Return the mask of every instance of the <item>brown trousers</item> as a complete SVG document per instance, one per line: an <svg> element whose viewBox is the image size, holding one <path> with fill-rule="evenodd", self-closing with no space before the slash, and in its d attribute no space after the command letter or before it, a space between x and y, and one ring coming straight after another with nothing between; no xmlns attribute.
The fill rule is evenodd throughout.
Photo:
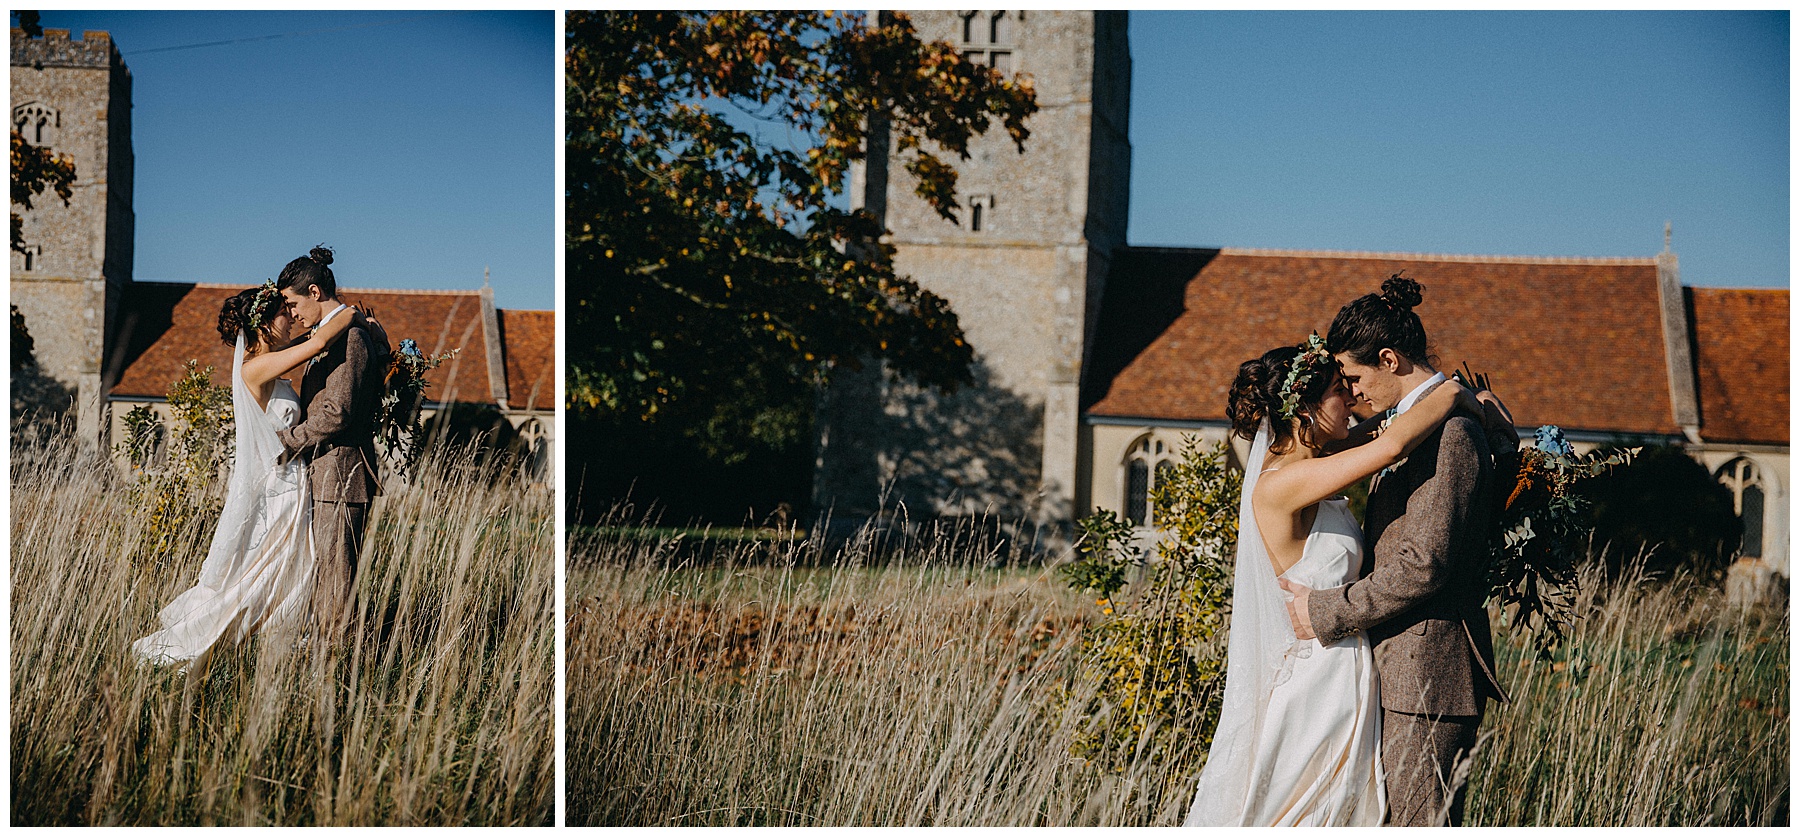
<svg viewBox="0 0 1800 837"><path fill-rule="evenodd" d="M1482 716L1430 716L1388 710L1383 712L1382 757L1387 793L1389 826L1456 826L1461 824L1466 793L1466 775L1457 777L1458 762L1468 758L1474 746Z"/></svg>
<svg viewBox="0 0 1800 837"><path fill-rule="evenodd" d="M324 642L336 642L348 635L353 615L354 583L366 526L369 503L341 502L314 499L312 531L316 556L316 571L312 605L315 637Z"/></svg>

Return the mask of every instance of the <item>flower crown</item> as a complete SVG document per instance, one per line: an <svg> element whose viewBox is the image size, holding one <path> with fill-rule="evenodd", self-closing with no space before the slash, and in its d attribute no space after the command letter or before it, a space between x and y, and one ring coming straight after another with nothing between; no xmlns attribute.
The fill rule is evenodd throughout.
<svg viewBox="0 0 1800 837"><path fill-rule="evenodd" d="M1292 420L1297 416L1301 395L1316 374L1322 369L1329 369L1336 362L1323 341L1314 331L1302 345L1301 352L1293 360L1284 384L1280 414L1283 419Z"/></svg>
<svg viewBox="0 0 1800 837"><path fill-rule="evenodd" d="M251 302L249 314L247 320L249 327L252 331L259 329L262 324L262 315L267 301L271 295L279 293L274 280L269 279L258 289Z"/></svg>

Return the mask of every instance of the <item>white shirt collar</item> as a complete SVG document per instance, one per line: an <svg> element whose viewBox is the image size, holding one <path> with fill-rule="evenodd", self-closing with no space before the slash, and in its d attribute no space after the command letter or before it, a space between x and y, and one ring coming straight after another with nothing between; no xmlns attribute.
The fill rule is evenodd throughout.
<svg viewBox="0 0 1800 837"><path fill-rule="evenodd" d="M330 321L340 312L346 310L349 306L341 302L337 307L330 312L315 326L314 330L323 326Z"/></svg>
<svg viewBox="0 0 1800 837"><path fill-rule="evenodd" d="M1395 415L1406 412L1410 407L1417 403L1430 388L1437 384L1445 381L1446 377L1442 372L1438 372L1413 389L1400 401L1395 409Z"/></svg>

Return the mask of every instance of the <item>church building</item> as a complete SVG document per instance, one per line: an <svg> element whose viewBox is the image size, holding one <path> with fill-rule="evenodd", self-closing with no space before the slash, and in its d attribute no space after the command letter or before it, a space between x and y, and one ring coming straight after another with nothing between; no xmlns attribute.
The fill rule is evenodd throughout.
<svg viewBox="0 0 1800 837"><path fill-rule="evenodd" d="M867 373L837 381L822 399L814 504L840 517L993 515L1055 527L1102 507L1150 527L1147 494L1187 433L1215 442L1229 438L1226 397L1238 363L1317 331L1324 334L1339 307L1401 271L1425 287L1420 313L1443 371L1462 367L1489 374L1528 440L1542 423L1562 426L1580 450L1611 443L1680 445L1730 489L1747 531L1741 555L1761 573L1788 574L1788 290L1683 287L1673 249L1637 257L1603 258L1134 247L1126 243L1130 171L1129 117L1131 65L1125 12L1049 11L910 11L922 38L949 40L991 67L1032 76L1040 105L1023 155L1003 136L982 136L958 167L964 209L957 223L942 220L917 196L902 164L877 135L868 164L855 173L853 200L885 220L898 270L950 301L976 354L976 384L946 397Z"/></svg>
<svg viewBox="0 0 1800 837"><path fill-rule="evenodd" d="M36 38L12 29L12 127L30 143L73 158L77 172L68 206L52 194L41 195L22 216L25 251L11 253L10 302L22 317L39 371L72 403L81 437L109 446L121 440L125 412L139 404L161 405L189 359L215 368L215 384L229 376L232 349L220 340L215 326L223 300L254 284L149 282L133 280L134 228L131 75L107 32L90 31L75 39L68 30L46 29ZM427 374L426 415L451 404L492 407L515 430L531 455L534 472L547 481L553 472L555 396L554 311L496 309L491 286L459 291L375 290L355 287L355 275L344 275L343 300L373 310L393 341L412 337L426 353L460 350L455 358Z"/></svg>

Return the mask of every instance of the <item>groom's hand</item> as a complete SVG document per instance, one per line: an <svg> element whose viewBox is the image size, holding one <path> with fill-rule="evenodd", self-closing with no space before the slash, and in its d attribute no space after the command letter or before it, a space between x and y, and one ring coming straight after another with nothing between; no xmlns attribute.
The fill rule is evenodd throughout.
<svg viewBox="0 0 1800 837"><path fill-rule="evenodd" d="M1306 640L1317 638L1310 620L1308 605L1311 589L1284 578L1277 578L1278 583L1282 589L1290 593L1293 597L1287 604L1288 610L1297 639Z"/></svg>

